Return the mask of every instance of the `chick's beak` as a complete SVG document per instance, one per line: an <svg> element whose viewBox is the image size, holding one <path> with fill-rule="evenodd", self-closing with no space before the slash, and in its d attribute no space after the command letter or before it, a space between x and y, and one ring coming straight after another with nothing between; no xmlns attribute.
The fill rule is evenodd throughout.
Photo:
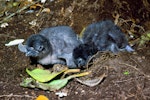
<svg viewBox="0 0 150 100"><path fill-rule="evenodd" d="M128 45L125 47L126 51L131 52L136 51L130 46Z"/></svg>
<svg viewBox="0 0 150 100"><path fill-rule="evenodd" d="M26 56L33 57L37 57L39 53L38 51L33 50L29 50L26 52Z"/></svg>

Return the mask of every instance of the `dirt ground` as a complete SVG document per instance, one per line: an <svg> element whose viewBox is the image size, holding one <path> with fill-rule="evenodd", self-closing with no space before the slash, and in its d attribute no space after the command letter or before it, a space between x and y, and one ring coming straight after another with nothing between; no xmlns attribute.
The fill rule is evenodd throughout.
<svg viewBox="0 0 150 100"><path fill-rule="evenodd" d="M24 10L18 14L12 17L8 22L9 26L5 28L0 28L0 100L34 100L38 96L42 94L46 96L51 100L150 100L150 46L148 43L142 46L138 46L139 41L137 41L141 35L150 30L150 2L146 0L96 0L54 0L52 1L48 0L43 6L50 9L50 13L43 12L39 13L40 7L35 8L33 13L26 13L29 9ZM104 19L111 19L119 23L117 23L128 37L130 42L133 46L136 52L130 53L122 52L117 55L113 55L108 53L99 54L94 57L91 65L88 69L82 70L85 71L89 70L93 73L85 78L95 78L105 73L107 76L100 84L94 87L89 87L79 83L74 79L69 82L67 86L57 91L67 92L67 96L62 98L55 95L55 92L44 91L39 89L34 89L24 88L19 85L22 80L28 76L24 69L29 68L34 68L36 65L30 65L30 60L23 53L19 52L17 46L7 47L4 44L12 40L20 38L26 39L32 34L38 33L42 29L48 27L62 25L69 25L79 34L86 25ZM33 25L29 24L31 22L37 22ZM35 16L38 12L40 16ZM128 72L128 75L123 73ZM119 18L117 17L119 14Z"/></svg>

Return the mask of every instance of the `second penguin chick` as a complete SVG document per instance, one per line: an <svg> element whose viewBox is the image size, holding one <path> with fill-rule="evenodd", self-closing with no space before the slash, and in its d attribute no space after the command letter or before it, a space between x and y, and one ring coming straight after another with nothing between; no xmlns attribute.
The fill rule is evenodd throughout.
<svg viewBox="0 0 150 100"><path fill-rule="evenodd" d="M84 43L88 43L92 42L97 47L99 51L110 51L114 53L116 53L120 51L125 51L132 52L133 50L129 45L127 39L125 35L118 26L117 26L110 20L105 20L101 21L88 25L83 34L83 41Z"/></svg>
<svg viewBox="0 0 150 100"><path fill-rule="evenodd" d="M83 44L80 45L80 47L76 47L73 54L74 56L75 62L77 62L77 65L83 65L87 62L88 58L94 54L96 53L94 52L92 52L93 48L98 51L110 51L114 53L116 53L120 51L126 51L130 52L134 51L128 43L127 39L125 35L118 26L117 26L110 20L105 20L101 21L91 24L90 25L86 27L85 31L83 32L83 36L82 38ZM86 56L88 55L87 59L84 58L85 54ZM86 44L89 44L88 47ZM76 52L80 52L81 53L76 53ZM84 48L85 46L86 45L86 48ZM87 51L89 52L86 52ZM89 53L90 52L92 53Z"/></svg>

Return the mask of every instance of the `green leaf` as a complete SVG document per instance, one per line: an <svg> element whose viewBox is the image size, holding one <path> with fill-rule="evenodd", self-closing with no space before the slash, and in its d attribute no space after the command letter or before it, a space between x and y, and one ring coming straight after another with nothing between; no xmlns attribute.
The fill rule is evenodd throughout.
<svg viewBox="0 0 150 100"><path fill-rule="evenodd" d="M41 68L37 68L31 71L27 69L26 70L26 71L31 77L40 82L47 82L54 78L58 75L65 71L66 70L64 70L60 72L55 72L51 73L49 70L39 69Z"/></svg>
<svg viewBox="0 0 150 100"><path fill-rule="evenodd" d="M24 87L37 88L39 88L45 90L53 91L58 90L62 88L67 84L69 80L76 77L80 77L90 74L90 72L86 72L78 74L76 74L66 77L68 78L61 79L53 80L48 83L42 83L45 81L54 78L54 76L56 76L61 73L67 70L60 71L62 72L55 73L55 74L50 72L49 70L45 70L37 68L38 69L35 69L31 71L27 69L26 70L29 75L33 77L34 78L28 78L23 81L20 85ZM36 81L37 79L39 81ZM35 78L36 80L34 80ZM52 77L49 77L50 76ZM47 78L48 77L50 78Z"/></svg>
<svg viewBox="0 0 150 100"><path fill-rule="evenodd" d="M150 38L150 33L148 33L147 36L148 37Z"/></svg>
<svg viewBox="0 0 150 100"><path fill-rule="evenodd" d="M13 5L15 7L19 5L19 2L14 2Z"/></svg>
<svg viewBox="0 0 150 100"><path fill-rule="evenodd" d="M35 88L35 85L31 84L35 82L36 81L32 78L25 78L27 79L23 80L24 81L20 83L20 86L25 87Z"/></svg>
<svg viewBox="0 0 150 100"><path fill-rule="evenodd" d="M20 82L20 86L24 87L33 88L40 88L38 89L53 91L58 90L63 87L67 84L69 79L68 78L62 79L54 80L49 83L43 83L36 81L35 80L31 78L29 78L25 79L21 84Z"/></svg>
<svg viewBox="0 0 150 100"><path fill-rule="evenodd" d="M68 83L69 79L67 78L62 79L54 80L48 84L50 91L53 91L58 90L62 88Z"/></svg>
<svg viewBox="0 0 150 100"><path fill-rule="evenodd" d="M124 75L129 75L129 73L130 72L126 71L125 70Z"/></svg>
<svg viewBox="0 0 150 100"><path fill-rule="evenodd" d="M90 74L90 72L83 72L85 73L75 74L67 77L67 78L55 80L52 81L48 84L50 88L49 87L50 91L58 90L62 88L67 84L69 80L76 77L80 77Z"/></svg>

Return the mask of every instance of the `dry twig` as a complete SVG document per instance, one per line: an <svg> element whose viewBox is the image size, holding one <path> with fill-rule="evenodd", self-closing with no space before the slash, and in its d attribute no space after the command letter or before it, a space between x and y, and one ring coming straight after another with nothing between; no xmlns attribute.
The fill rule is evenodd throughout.
<svg viewBox="0 0 150 100"><path fill-rule="evenodd" d="M25 6L13 13L8 16L7 16L1 21L0 22L1 23L5 22L6 21L10 18L19 13L26 9L32 5L35 4L41 0L37 0L36 2L32 2L29 4Z"/></svg>
<svg viewBox="0 0 150 100"><path fill-rule="evenodd" d="M11 97L24 98L22 97L34 99L37 98L35 96L25 95L14 95L12 92L11 94L5 95L0 95L0 98L5 97L11 98Z"/></svg>

